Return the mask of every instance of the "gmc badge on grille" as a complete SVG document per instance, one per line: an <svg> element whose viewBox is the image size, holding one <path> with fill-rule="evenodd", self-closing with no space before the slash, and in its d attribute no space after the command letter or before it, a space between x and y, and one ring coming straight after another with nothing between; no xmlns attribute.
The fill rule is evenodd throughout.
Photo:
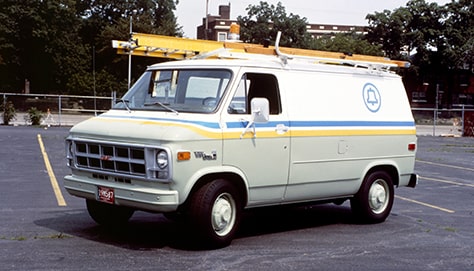
<svg viewBox="0 0 474 271"><path fill-rule="evenodd" d="M111 156L106 155L102 155L100 158L100 160L104 161L108 161L111 160Z"/></svg>

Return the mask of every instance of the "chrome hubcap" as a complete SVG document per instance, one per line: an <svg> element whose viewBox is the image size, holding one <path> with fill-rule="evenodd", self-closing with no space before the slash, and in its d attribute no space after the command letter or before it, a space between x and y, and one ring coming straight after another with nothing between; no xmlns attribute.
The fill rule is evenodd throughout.
<svg viewBox="0 0 474 271"><path fill-rule="evenodd" d="M376 180L372 185L369 191L369 204L374 213L379 214L383 212L386 208L388 204L389 195L388 194L389 189L388 188L386 183L382 180Z"/></svg>
<svg viewBox="0 0 474 271"><path fill-rule="evenodd" d="M231 195L227 193L224 193L219 196L214 203L212 210L212 225L215 231L218 235L223 236L229 233L232 229L235 222L235 203Z"/></svg>

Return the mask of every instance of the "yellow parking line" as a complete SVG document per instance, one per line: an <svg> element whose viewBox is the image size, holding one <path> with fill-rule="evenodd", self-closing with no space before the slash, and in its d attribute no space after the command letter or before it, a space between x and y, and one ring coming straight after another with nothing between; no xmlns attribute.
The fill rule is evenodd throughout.
<svg viewBox="0 0 474 271"><path fill-rule="evenodd" d="M403 200L414 203L428 207L439 210L444 212L451 213L455 213L455 211L448 209L437 206L422 202L406 198L399 196L395 196L395 197L400 199Z"/></svg>
<svg viewBox="0 0 474 271"><path fill-rule="evenodd" d="M45 150L43 142L40 134L37 135L37 136L40 147L43 157L45 165L46 168L50 179L51 184L59 206L67 206L67 205L62 194L60 189L56 178L51 165L47 154Z"/></svg>

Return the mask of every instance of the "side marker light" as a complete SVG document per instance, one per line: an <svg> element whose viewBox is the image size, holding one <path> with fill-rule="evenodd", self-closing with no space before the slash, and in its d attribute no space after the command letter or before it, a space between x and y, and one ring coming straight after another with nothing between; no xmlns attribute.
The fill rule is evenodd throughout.
<svg viewBox="0 0 474 271"><path fill-rule="evenodd" d="M177 153L177 160L179 161L183 161L190 160L191 156L191 153L188 151L182 151Z"/></svg>

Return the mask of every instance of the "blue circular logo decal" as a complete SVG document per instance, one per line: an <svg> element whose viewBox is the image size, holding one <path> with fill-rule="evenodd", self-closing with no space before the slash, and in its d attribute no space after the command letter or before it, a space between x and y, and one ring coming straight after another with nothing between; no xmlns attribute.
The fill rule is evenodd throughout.
<svg viewBox="0 0 474 271"><path fill-rule="evenodd" d="M363 99L366 106L368 110L375 113L376 112L380 109L381 105L381 96L376 86L370 83L367 83L363 88Z"/></svg>

